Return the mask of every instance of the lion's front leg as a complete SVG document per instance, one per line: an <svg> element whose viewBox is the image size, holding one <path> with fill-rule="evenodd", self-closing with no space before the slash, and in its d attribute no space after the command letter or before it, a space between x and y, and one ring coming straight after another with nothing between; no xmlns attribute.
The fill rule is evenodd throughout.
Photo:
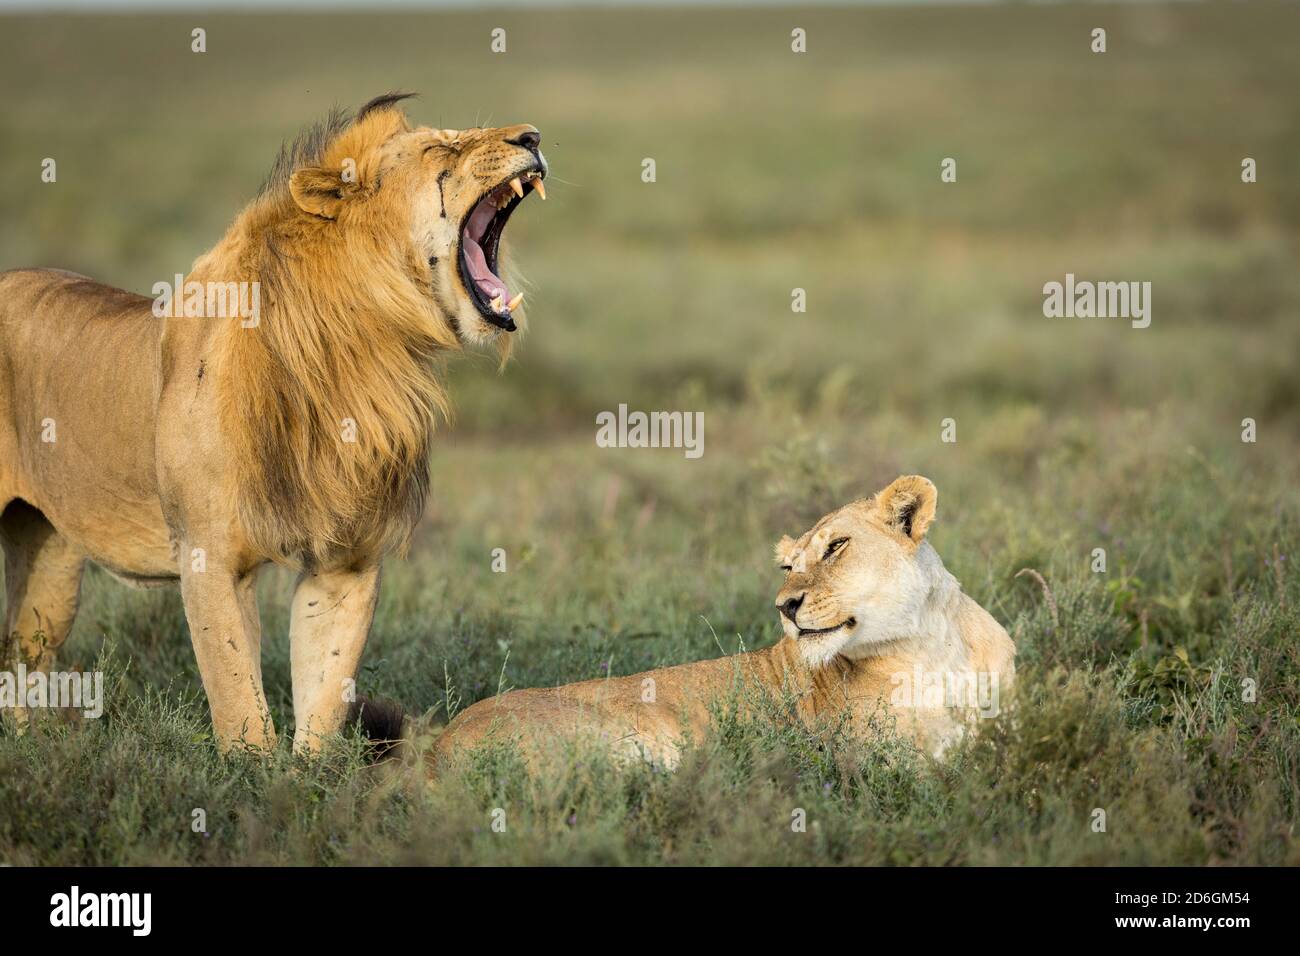
<svg viewBox="0 0 1300 956"><path fill-rule="evenodd" d="M255 571L238 573L219 567L194 568L183 565L181 573L182 597L202 680L209 703L217 744L223 752L242 745L250 749L269 751L275 747L276 736L263 691L261 663L261 634L255 594Z"/></svg>
<svg viewBox="0 0 1300 956"><path fill-rule="evenodd" d="M356 572L307 572L299 579L293 600L290 634L291 664L295 721L294 749L298 754L319 751L323 738L338 732L344 721L356 673L373 618L379 590L379 567Z"/></svg>

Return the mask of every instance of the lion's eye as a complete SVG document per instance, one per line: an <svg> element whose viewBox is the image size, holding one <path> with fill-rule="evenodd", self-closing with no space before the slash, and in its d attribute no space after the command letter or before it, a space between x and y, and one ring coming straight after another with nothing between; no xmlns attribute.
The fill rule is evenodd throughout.
<svg viewBox="0 0 1300 956"><path fill-rule="evenodd" d="M847 544L849 540L848 538L839 538L832 541L828 546L823 556L823 560L831 556L841 550L843 546Z"/></svg>
<svg viewBox="0 0 1300 956"><path fill-rule="evenodd" d="M780 565L780 569L788 572L793 570L792 565L786 564L782 564L784 565Z"/></svg>

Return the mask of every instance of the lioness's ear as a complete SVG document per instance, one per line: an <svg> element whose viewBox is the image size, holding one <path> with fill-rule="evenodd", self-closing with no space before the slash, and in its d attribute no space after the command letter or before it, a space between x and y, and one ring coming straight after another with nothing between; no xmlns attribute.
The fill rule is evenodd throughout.
<svg viewBox="0 0 1300 956"><path fill-rule="evenodd" d="M306 167L297 170L292 174L289 186L292 197L298 206L308 213L328 219L336 219L344 199L344 183L341 172L329 170L319 167Z"/></svg>
<svg viewBox="0 0 1300 956"><path fill-rule="evenodd" d="M898 478L876 496L877 509L886 524L919 544L936 514L937 490L931 481L921 476L911 475Z"/></svg>
<svg viewBox="0 0 1300 956"><path fill-rule="evenodd" d="M787 557L796 542L789 535L783 535L779 542L774 546L774 554L775 560L778 566L782 566L788 563Z"/></svg>

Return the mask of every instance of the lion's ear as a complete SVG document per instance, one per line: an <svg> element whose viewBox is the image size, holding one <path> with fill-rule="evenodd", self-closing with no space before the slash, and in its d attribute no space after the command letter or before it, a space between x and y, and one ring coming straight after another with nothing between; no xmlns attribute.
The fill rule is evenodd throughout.
<svg viewBox="0 0 1300 956"><path fill-rule="evenodd" d="M778 566L783 566L788 563L788 557L795 544L794 539L787 535L783 535L779 542L774 546L774 554L775 560Z"/></svg>
<svg viewBox="0 0 1300 956"><path fill-rule="evenodd" d="M292 197L298 206L308 213L328 219L336 219L344 200L344 182L340 171L329 170L319 167L305 167L295 171L291 177L289 186Z"/></svg>
<svg viewBox="0 0 1300 956"><path fill-rule="evenodd" d="M921 475L901 476L876 495L876 506L885 524L918 543L923 539L936 514L937 490L932 482Z"/></svg>

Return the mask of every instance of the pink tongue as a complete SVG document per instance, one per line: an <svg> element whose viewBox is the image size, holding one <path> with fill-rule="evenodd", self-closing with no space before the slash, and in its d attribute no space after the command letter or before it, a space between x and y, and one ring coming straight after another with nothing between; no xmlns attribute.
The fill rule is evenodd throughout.
<svg viewBox="0 0 1300 956"><path fill-rule="evenodd" d="M477 206L467 221L462 238L464 253L469 272L477 287L490 301L498 295L502 296L502 310L510 298L508 289L503 281L488 268L483 250L479 243L497 210L491 202L484 198Z"/></svg>
<svg viewBox="0 0 1300 956"><path fill-rule="evenodd" d="M476 207L466 223L465 229L469 236L477 241L481 239L497 210L495 206L488 198L484 198Z"/></svg>
<svg viewBox="0 0 1300 956"><path fill-rule="evenodd" d="M477 242L467 235L462 239L466 262L471 277L479 289L490 301L500 294L503 298L502 307L510 300L509 292L504 282L489 269L486 263L484 252Z"/></svg>

